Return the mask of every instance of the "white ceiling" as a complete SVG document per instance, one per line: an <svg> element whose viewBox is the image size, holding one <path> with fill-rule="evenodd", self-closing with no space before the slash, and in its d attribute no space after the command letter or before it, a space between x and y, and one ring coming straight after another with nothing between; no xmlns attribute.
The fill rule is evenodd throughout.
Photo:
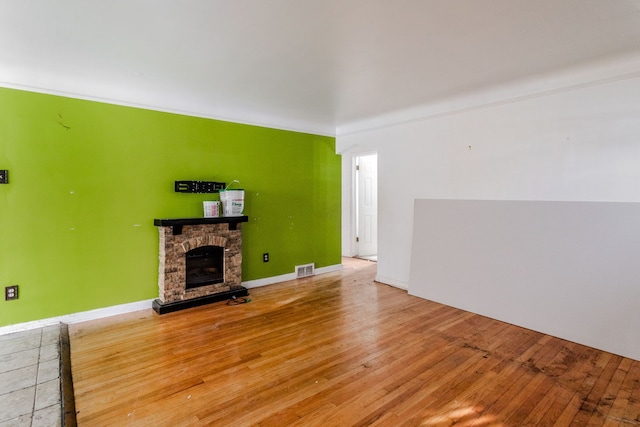
<svg viewBox="0 0 640 427"><path fill-rule="evenodd" d="M504 83L640 51L640 0L102 0L0 0L0 85L228 120L333 135L336 130L355 122Z"/></svg>

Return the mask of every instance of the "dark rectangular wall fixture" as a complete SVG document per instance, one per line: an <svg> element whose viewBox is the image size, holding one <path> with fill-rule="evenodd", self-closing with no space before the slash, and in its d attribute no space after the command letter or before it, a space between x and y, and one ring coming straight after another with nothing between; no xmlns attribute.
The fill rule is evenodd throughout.
<svg viewBox="0 0 640 427"><path fill-rule="evenodd" d="M225 183L220 182L202 181L175 181L175 192L188 193L217 193L225 188Z"/></svg>
<svg viewBox="0 0 640 427"><path fill-rule="evenodd" d="M8 184L8 170L0 170L0 184Z"/></svg>

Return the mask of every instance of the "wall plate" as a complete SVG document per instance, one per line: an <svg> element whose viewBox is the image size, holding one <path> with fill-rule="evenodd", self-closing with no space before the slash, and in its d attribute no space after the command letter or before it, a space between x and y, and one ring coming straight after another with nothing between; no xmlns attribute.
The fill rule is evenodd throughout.
<svg viewBox="0 0 640 427"><path fill-rule="evenodd" d="M5 287L5 299L6 301L19 299L18 298L18 285L11 285L13 286L9 286Z"/></svg>
<svg viewBox="0 0 640 427"><path fill-rule="evenodd" d="M0 170L0 184L8 184L8 170Z"/></svg>

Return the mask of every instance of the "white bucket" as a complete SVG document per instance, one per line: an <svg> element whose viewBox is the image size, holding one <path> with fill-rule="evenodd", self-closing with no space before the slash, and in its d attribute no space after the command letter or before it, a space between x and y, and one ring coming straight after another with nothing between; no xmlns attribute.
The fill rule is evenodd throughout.
<svg viewBox="0 0 640 427"><path fill-rule="evenodd" d="M203 201L204 218L205 217L219 217L221 209L220 208L220 202L218 201Z"/></svg>
<svg viewBox="0 0 640 427"><path fill-rule="evenodd" d="M223 216L242 216L244 207L244 190L240 189L235 189L231 190L220 190L220 199L222 203L223 211Z"/></svg>

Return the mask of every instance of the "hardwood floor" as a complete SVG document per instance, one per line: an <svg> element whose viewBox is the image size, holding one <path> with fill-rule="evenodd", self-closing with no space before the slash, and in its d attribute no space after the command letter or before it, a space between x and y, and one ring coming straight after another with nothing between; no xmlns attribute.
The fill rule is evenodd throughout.
<svg viewBox="0 0 640 427"><path fill-rule="evenodd" d="M405 291L374 282L376 263L346 258L343 271L251 290L251 303L230 307L223 302L160 316L149 310L70 326L71 353L78 425L83 426L178 426L205 425L228 426L498 426L631 426L640 424L640 362L538 333L408 295Z"/></svg>

